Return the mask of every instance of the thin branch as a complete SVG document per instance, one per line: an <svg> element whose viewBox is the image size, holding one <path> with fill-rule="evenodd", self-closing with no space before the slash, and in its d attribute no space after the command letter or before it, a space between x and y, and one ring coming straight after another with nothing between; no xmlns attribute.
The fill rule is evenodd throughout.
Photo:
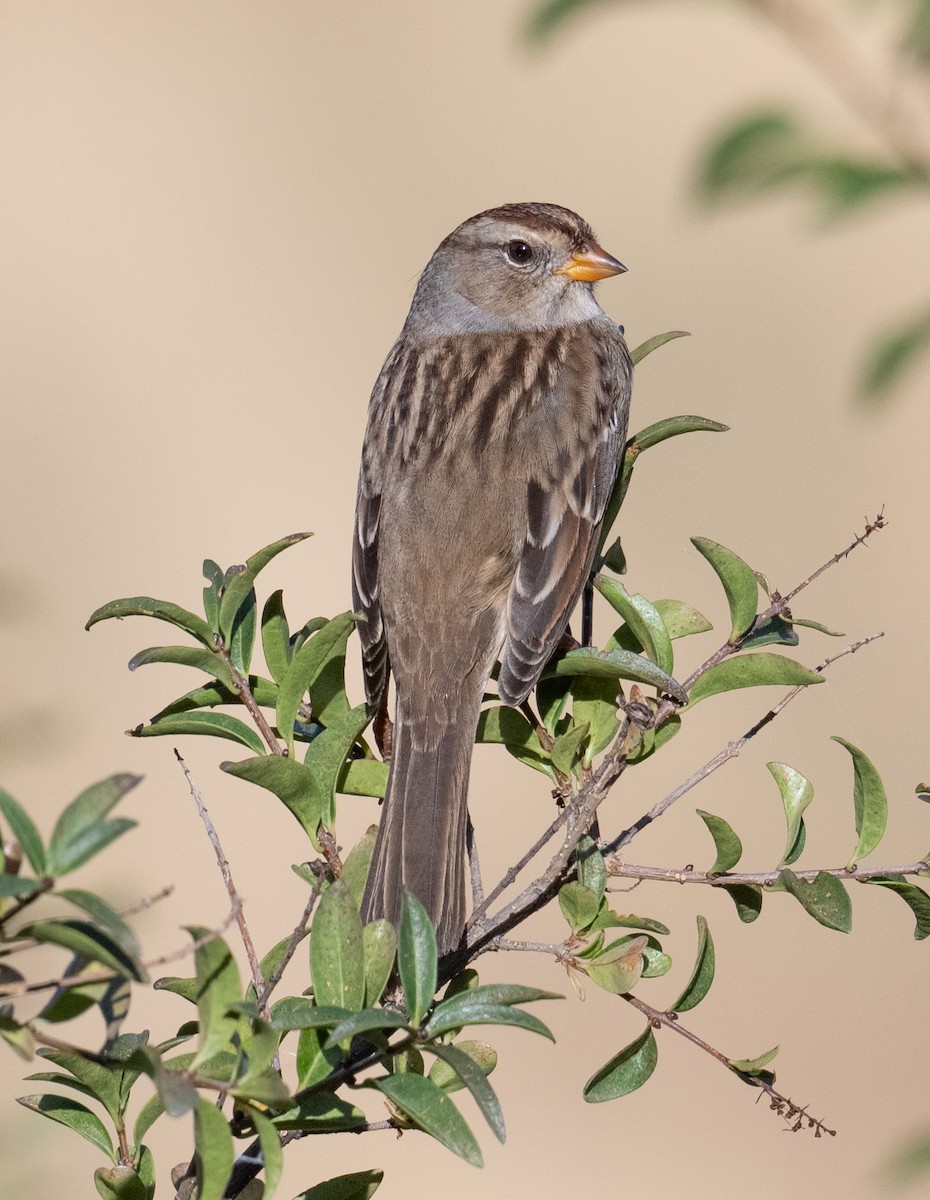
<svg viewBox="0 0 930 1200"><path fill-rule="evenodd" d="M825 1133L835 1137L836 1131L827 1127L821 1120L810 1116L807 1112L775 1089L772 1082L760 1076L749 1075L735 1068L729 1058L681 1024L677 1014L656 1009L631 993L625 993L622 998L646 1016L653 1028L665 1027L672 1030L708 1054L744 1082L769 1096L772 1109L791 1124L792 1131L800 1131L805 1125L814 1130L815 1137L820 1137Z"/></svg>
<svg viewBox="0 0 930 1200"><path fill-rule="evenodd" d="M608 874L614 877L690 884L703 884L716 887L725 887L741 884L771 887L778 883L781 875L781 869L755 873L743 872L730 872L713 874L688 868L683 870L627 864L613 859L607 862ZM793 872L797 878L811 882L820 875L825 874L846 880L861 882L892 876L924 875L930 870L930 862L923 860L903 865L865 868L859 865L827 868L797 870Z"/></svg>
<svg viewBox="0 0 930 1200"><path fill-rule="evenodd" d="M631 842L638 834L692 789L729 761L739 756L746 744L783 711L786 706L807 688L803 685L798 685L792 688L739 738L731 742L651 808L633 824L601 847L605 856L618 852ZM884 636L884 632L878 632L849 645L842 650L826 659L814 669L818 673L822 673L839 660L857 651Z"/></svg>
<svg viewBox="0 0 930 1200"><path fill-rule="evenodd" d="M264 1009L272 993L279 983L300 942L309 934L310 919L320 894L322 881L318 881L313 886L300 920L292 932L281 960L268 979L261 991L256 990L257 1001L260 1008Z"/></svg>
<svg viewBox="0 0 930 1200"><path fill-rule="evenodd" d="M232 662L228 650L222 641L221 637L217 634L214 640L214 649L219 658L223 661L229 670L233 685L233 689L237 692L272 754L279 756L286 756L286 748L280 744L260 707L252 694L247 678L240 673Z"/></svg>
<svg viewBox="0 0 930 1200"><path fill-rule="evenodd" d="M260 965L246 920L242 903L237 891L232 877L230 865L220 842L218 834L188 767L178 750L174 749L175 756L181 766L199 814L213 848L238 926L249 964L252 980L256 995L260 995L266 989ZM267 1017L267 1011L260 1005L263 1016Z"/></svg>
<svg viewBox="0 0 930 1200"><path fill-rule="evenodd" d="M133 916L152 907L156 904L172 895L175 889L175 884L168 884L157 893L148 897L144 897L133 905L120 910L120 915L123 917Z"/></svg>
<svg viewBox="0 0 930 1200"><path fill-rule="evenodd" d="M470 813L467 813L466 836L466 844L469 863L473 911L482 905L484 898L483 887L475 829L471 819Z"/></svg>
<svg viewBox="0 0 930 1200"><path fill-rule="evenodd" d="M4 927L9 921L42 896L48 894L54 887L56 881L49 876L36 881L37 886L35 891L17 901L5 912L0 920L0 928Z"/></svg>

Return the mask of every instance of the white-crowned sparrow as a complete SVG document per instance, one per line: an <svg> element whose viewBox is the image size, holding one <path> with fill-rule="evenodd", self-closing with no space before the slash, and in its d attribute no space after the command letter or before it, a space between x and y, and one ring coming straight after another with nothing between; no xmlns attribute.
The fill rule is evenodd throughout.
<svg viewBox="0 0 930 1200"><path fill-rule="evenodd" d="M464 222L440 244L421 275L405 325L373 387L359 479L353 565L354 604L365 617L360 626L368 704L384 703L390 673L395 678L396 704L389 783L363 905L363 919L399 919L403 887L411 889L434 919L441 953L456 947L465 927L465 843L470 760L483 693L496 659L502 658L497 690L503 703L517 706L528 696L562 635L588 575L625 439L633 366L622 334L593 297L593 282L626 269L599 246L590 227L576 213L552 204L524 203L494 208Z"/></svg>

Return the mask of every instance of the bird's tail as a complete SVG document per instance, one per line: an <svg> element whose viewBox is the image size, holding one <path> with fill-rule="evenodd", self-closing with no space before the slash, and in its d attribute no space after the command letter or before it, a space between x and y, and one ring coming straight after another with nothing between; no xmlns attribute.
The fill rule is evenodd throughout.
<svg viewBox="0 0 930 1200"><path fill-rule="evenodd" d="M468 780L478 712L444 727L436 738L425 737L410 713L406 713L400 700L393 730L392 758L387 792L362 905L362 917L365 922L384 917L396 925L400 922L403 888L409 888L425 907L436 928L440 955L457 947L465 926L465 866Z"/></svg>

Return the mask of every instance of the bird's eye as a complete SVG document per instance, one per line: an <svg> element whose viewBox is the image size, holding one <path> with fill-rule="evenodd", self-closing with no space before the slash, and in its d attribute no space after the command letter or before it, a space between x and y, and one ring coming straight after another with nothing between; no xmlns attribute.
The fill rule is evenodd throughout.
<svg viewBox="0 0 930 1200"><path fill-rule="evenodd" d="M532 247L523 240L516 239L508 242L505 248L505 252L510 261L519 266L525 266L530 264L535 258L535 253Z"/></svg>

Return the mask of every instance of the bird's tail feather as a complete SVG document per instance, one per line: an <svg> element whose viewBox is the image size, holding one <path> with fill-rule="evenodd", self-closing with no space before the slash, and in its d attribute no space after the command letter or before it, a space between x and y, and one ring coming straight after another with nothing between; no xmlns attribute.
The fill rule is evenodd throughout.
<svg viewBox="0 0 930 1200"><path fill-rule="evenodd" d="M425 907L436 928L440 954L457 947L465 926L465 868L468 783L477 717L445 726L434 746L419 734L415 723L399 706L393 732L392 757L388 787L362 906L362 917L365 922L384 917L396 925L400 922L403 888L409 888Z"/></svg>

